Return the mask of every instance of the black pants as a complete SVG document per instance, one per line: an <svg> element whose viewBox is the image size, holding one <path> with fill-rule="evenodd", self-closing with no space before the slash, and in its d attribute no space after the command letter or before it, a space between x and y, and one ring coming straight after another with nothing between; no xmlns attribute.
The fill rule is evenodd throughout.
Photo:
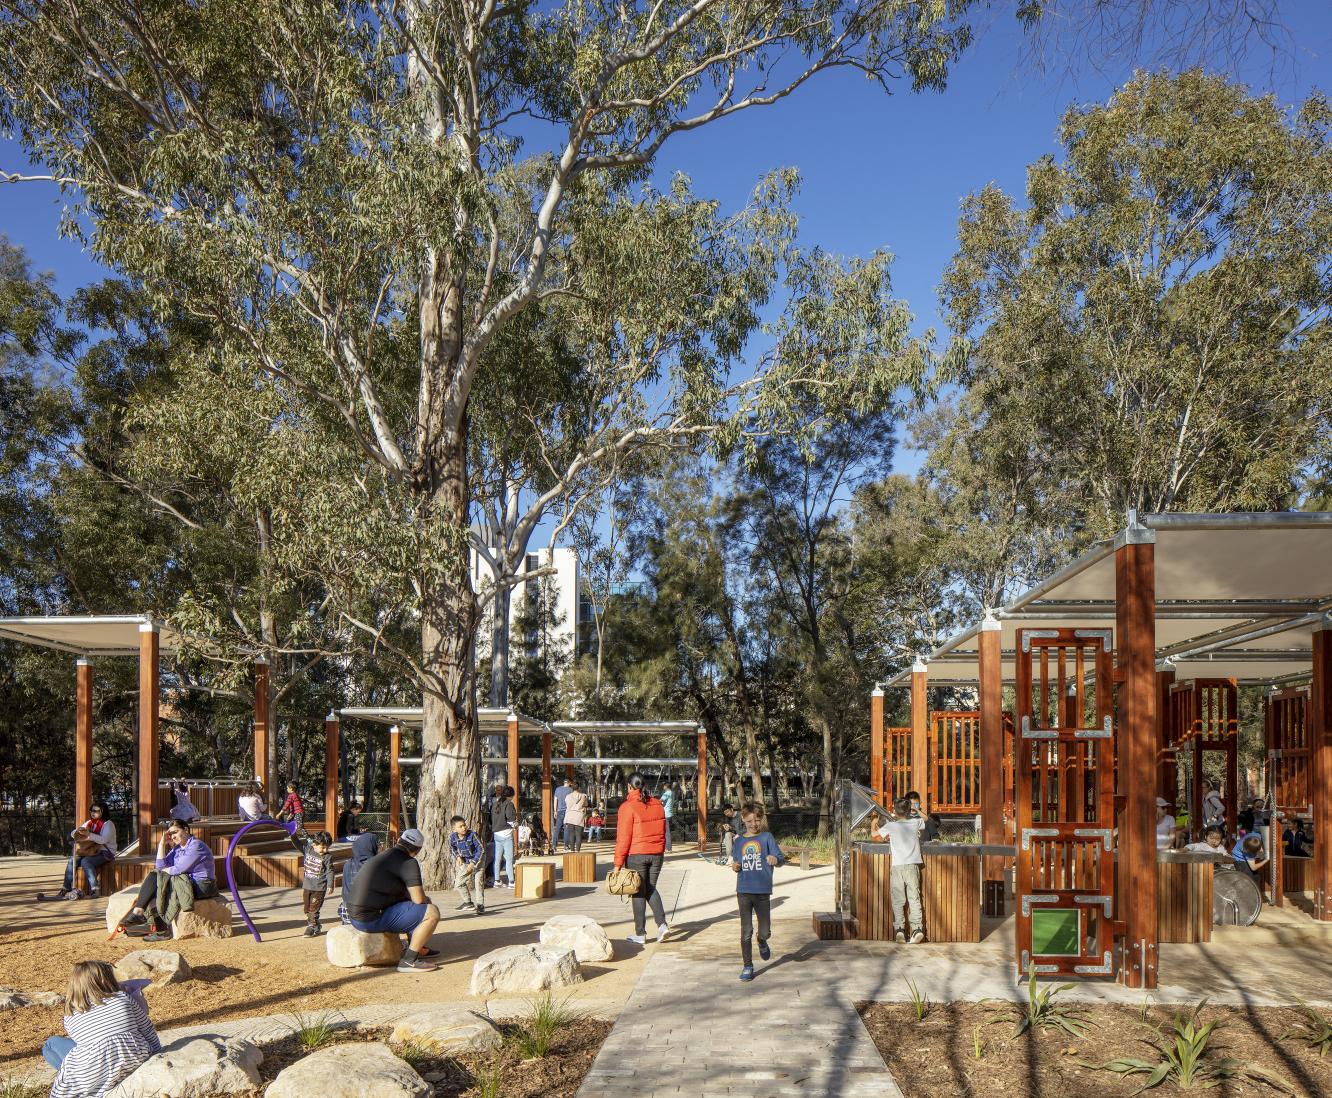
<svg viewBox="0 0 1332 1098"><path fill-rule="evenodd" d="M573 852L577 852L581 850L584 829L582 825L565 824L565 844L568 849Z"/></svg>
<svg viewBox="0 0 1332 1098"><path fill-rule="evenodd" d="M737 898L741 921L741 946L743 965L752 966L752 949L753 915L757 915L757 935L760 943L766 942L771 936L770 916L771 910L771 896L767 894L756 894L738 893Z"/></svg>
<svg viewBox="0 0 1332 1098"><path fill-rule="evenodd" d="M303 909L309 925L320 925L320 910L326 897L326 890L303 889Z"/></svg>
<svg viewBox="0 0 1332 1098"><path fill-rule="evenodd" d="M626 860L626 867L639 873L642 883L640 891L632 897L636 935L645 936L646 920L646 909L650 905L657 925L664 925L666 921L663 904L657 885L664 859L663 855L654 855L630 854Z"/></svg>
<svg viewBox="0 0 1332 1098"><path fill-rule="evenodd" d="M158 879L158 873L163 872L155 870L147 875L141 885L135 905L147 911L155 907L156 902ZM191 885L196 899L206 899L216 897L218 893L217 885L215 880L209 880L203 883L191 877Z"/></svg>

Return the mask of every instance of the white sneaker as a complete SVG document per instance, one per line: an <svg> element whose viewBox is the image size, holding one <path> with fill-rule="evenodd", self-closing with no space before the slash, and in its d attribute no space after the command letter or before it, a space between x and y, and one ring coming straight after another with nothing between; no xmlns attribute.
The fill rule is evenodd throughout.
<svg viewBox="0 0 1332 1098"><path fill-rule="evenodd" d="M634 934L627 936L627 941L634 944L643 945L646 943L646 937L642 935Z"/></svg>
<svg viewBox="0 0 1332 1098"><path fill-rule="evenodd" d="M916 945L925 942L925 936L924 932L920 930L916 930L912 935L910 939L910 944Z"/></svg>
<svg viewBox="0 0 1332 1098"><path fill-rule="evenodd" d="M657 927L656 934L656 940L659 944L663 941L669 932L670 928L668 924L662 924Z"/></svg>

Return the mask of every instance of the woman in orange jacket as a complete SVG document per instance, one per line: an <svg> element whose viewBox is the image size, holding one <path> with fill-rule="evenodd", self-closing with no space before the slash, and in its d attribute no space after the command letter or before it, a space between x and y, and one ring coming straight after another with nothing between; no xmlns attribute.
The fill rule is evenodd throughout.
<svg viewBox="0 0 1332 1098"><path fill-rule="evenodd" d="M630 776L628 793L617 814L616 846L614 864L617 869L626 866L639 874L642 881L640 891L632 897L636 933L628 937L628 941L642 945L646 940L646 909L650 903L656 923L656 941L661 942L669 931L660 894L656 887L664 860L666 823L662 802L650 796L644 787L644 777L637 773Z"/></svg>

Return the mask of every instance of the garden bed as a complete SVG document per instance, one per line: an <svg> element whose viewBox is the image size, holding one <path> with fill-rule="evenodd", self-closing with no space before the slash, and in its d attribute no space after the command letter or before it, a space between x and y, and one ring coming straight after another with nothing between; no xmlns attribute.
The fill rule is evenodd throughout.
<svg viewBox="0 0 1332 1098"><path fill-rule="evenodd" d="M1156 1027L1169 1033L1174 1015L1192 1008L1154 1005L1146 1009L1121 1006L1065 1003L1067 1008L1081 1010L1090 1023L1082 1039L1057 1028L1033 1029L1015 1037L1013 1021L993 1021L1005 1012L999 1003L930 1004L921 1020L913 1003L861 1003L861 1017L906 1098L1053 1098L1060 1095L1110 1096L1135 1094L1149 1080L1146 1074L1124 1076L1093 1066L1120 1058L1157 1062L1158 1054L1144 1040ZM1201 1023L1217 1021L1203 1062L1228 1057L1263 1069L1283 1081L1289 1095L1332 1097L1332 1056L1321 1058L1317 1047L1281 1036L1303 1020L1299 1011L1285 1008L1207 1007L1200 1014ZM1208 1093L1225 1096L1276 1095L1281 1089L1249 1079L1228 1079ZM1164 1095L1186 1093L1167 1080L1148 1093Z"/></svg>

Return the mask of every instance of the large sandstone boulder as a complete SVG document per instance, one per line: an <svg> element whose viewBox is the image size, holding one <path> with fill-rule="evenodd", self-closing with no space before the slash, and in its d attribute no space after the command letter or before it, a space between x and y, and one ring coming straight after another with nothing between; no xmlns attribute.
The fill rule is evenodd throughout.
<svg viewBox="0 0 1332 1098"><path fill-rule="evenodd" d="M64 996L58 992L38 991L24 991L10 987L0 987L0 1011L32 1006L54 1006L63 1004Z"/></svg>
<svg viewBox="0 0 1332 1098"><path fill-rule="evenodd" d="M403 951L401 940L397 934L385 933L366 933L347 925L337 925L326 936L326 950L328 962L337 967L348 968L383 965L396 965L401 958Z"/></svg>
<svg viewBox="0 0 1332 1098"><path fill-rule="evenodd" d="M265 1098L431 1098L434 1090L411 1066L393 1054L387 1046L377 1043L348 1043L321 1049L285 1068L264 1091Z"/></svg>
<svg viewBox="0 0 1332 1098"><path fill-rule="evenodd" d="M247 1040L197 1036L181 1039L163 1047L162 1051L148 1059L131 1075L108 1093L108 1098L213 1098L226 1095L249 1095L261 1084L259 1065L263 1059L262 1051Z"/></svg>
<svg viewBox="0 0 1332 1098"><path fill-rule="evenodd" d="M515 945L498 949L484 955L475 962L469 992L476 997L508 992L532 992L560 988L583 982L578 962L572 950L556 950L530 945Z"/></svg>
<svg viewBox="0 0 1332 1098"><path fill-rule="evenodd" d="M613 946L604 929L591 917L580 915L557 915L547 920L540 929L540 941L542 947L557 951L572 950L580 963L607 961L613 959Z"/></svg>
<svg viewBox="0 0 1332 1098"><path fill-rule="evenodd" d="M503 1039L499 1030L490 1020L463 1007L442 1007L413 1011L397 1021L389 1039L393 1045L414 1043L444 1055L452 1055L462 1052L477 1052L494 1050L501 1046Z"/></svg>
<svg viewBox="0 0 1332 1098"><path fill-rule="evenodd" d="M114 964L115 975L119 981L148 979L155 986L183 982L192 978L192 970L187 960L178 953L166 950L146 949L128 953Z"/></svg>
<svg viewBox="0 0 1332 1098"><path fill-rule="evenodd" d="M196 900L192 911L181 913L173 924L173 938L230 938L233 932L233 914L229 905L222 899L218 898ZM108 933L113 932L120 921L133 908L138 892L138 886L132 886L108 896L106 911L106 925Z"/></svg>

